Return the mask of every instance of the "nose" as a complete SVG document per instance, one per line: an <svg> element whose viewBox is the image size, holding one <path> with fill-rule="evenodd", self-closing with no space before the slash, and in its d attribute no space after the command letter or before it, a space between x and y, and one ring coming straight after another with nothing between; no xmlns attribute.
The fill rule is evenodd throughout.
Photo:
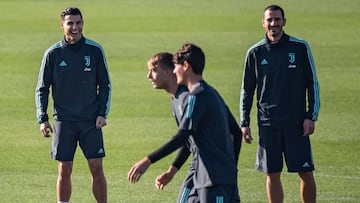
<svg viewBox="0 0 360 203"><path fill-rule="evenodd" d="M71 29L75 30L79 28L79 24L78 23L74 23L71 25Z"/></svg>
<svg viewBox="0 0 360 203"><path fill-rule="evenodd" d="M278 21L276 19L272 19L270 22L271 27L272 26L274 26L278 25Z"/></svg>

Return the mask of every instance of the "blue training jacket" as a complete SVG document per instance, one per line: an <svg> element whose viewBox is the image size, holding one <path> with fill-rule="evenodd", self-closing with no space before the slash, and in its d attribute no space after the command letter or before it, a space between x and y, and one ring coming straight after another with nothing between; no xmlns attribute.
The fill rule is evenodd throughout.
<svg viewBox="0 0 360 203"><path fill-rule="evenodd" d="M261 126L276 126L281 127L298 126L303 124L304 119L317 120L320 107L319 86L316 74L314 62L308 43L305 41L288 35L284 33L279 42L274 44L270 43L267 37L254 45L248 50L245 61L242 85L240 95L240 126L245 127L250 125L250 111L252 106L255 89L257 90L256 94L258 111L258 124Z"/></svg>
<svg viewBox="0 0 360 203"><path fill-rule="evenodd" d="M94 119L98 116L106 117L110 108L111 86L107 63L103 49L99 44L83 37L80 41L74 44L69 44L64 39L56 43L45 51L41 64L35 94L35 99L37 111L37 119L39 123L48 121L47 106L48 108L48 98L51 86L51 90L53 101L53 113L54 119L64 121L81 121Z"/></svg>

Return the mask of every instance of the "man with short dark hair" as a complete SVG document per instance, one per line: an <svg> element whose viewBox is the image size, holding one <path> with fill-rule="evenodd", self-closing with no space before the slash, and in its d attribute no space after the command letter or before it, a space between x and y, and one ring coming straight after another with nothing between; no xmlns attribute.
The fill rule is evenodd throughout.
<svg viewBox="0 0 360 203"><path fill-rule="evenodd" d="M163 89L171 95L172 101L172 111L178 125L183 116L183 110L186 108L189 91L185 85L178 85L177 82L176 75L172 72L174 71L173 54L166 52L161 52L154 55L148 62L148 72L147 77L155 89ZM191 153L190 150L192 149L188 143L185 146L181 147L174 161L167 171L163 173L156 178L155 184L158 189L163 189L172 179ZM189 166L189 170L180 189L177 202L189 202L195 196L196 198L196 191L194 187L193 179L195 173L196 159L193 159ZM242 137L241 131L234 117L228 108L229 125L232 137L235 161L236 165L237 165L241 147Z"/></svg>
<svg viewBox="0 0 360 203"><path fill-rule="evenodd" d="M53 102L54 132L51 154L51 158L58 161L57 200L60 203L64 203L69 202L71 194L71 176L74 156L78 143L81 148L84 155L87 159L92 177L92 188L94 196L98 203L107 203L107 190L106 181L103 170L102 160L105 155L102 132L101 128L106 125L106 119L110 107L111 87L107 63L103 49L99 44L84 37L82 31L84 22L79 8L68 7L61 14L61 27L64 33L64 39L56 43L46 50L41 63L38 80L35 92L35 96L37 112L37 118L40 125L40 130L44 137L48 137L53 130L49 122L49 117L47 113L49 90L51 86Z"/></svg>
<svg viewBox="0 0 360 203"><path fill-rule="evenodd" d="M320 107L319 87L312 55L308 43L305 41L288 35L283 31L286 21L283 9L275 4L265 8L262 24L266 32L265 38L251 47L247 52L240 96L240 123L244 137L251 136L250 127L250 111L252 106L255 89L257 93L259 140L256 163L256 169L267 173L267 194L269 202L280 203L284 200L283 190L280 178L284 159L289 172L297 172L300 178L300 195L303 202L309 203L316 202L316 186L313 174L314 166L309 136L313 134Z"/></svg>
<svg viewBox="0 0 360 203"><path fill-rule="evenodd" d="M183 196L182 202L188 202L213 203L218 202L231 203L240 202L237 184L237 168L234 153L234 148L229 125L229 116L227 107L223 100L216 90L207 84L202 78L202 74L205 64L205 56L202 50L197 46L191 43L186 43L178 50L174 56L175 69L173 71L176 75L178 85L185 85L189 91L188 97L180 116L178 132L170 141L140 161L133 165L128 174L128 178L131 183L136 183L151 164L159 160L181 147L188 144L190 150L193 154L192 166L194 167L191 176L194 190L188 189L188 195L191 191L191 197Z"/></svg>

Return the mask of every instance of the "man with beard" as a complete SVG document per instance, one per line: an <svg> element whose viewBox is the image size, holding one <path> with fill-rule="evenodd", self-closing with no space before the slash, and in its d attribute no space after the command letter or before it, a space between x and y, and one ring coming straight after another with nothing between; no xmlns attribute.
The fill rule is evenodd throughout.
<svg viewBox="0 0 360 203"><path fill-rule="evenodd" d="M262 23L266 33L265 38L250 48L247 53L240 96L240 123L244 137L251 136L250 127L250 111L252 106L255 89L257 90L258 123L259 131L259 143L257 152L256 169L263 172L267 173L267 194L269 202L279 203L283 202L284 197L282 185L280 178L284 159L289 172L297 172L300 178L300 195L303 202L316 202L316 186L313 174L314 166L309 136L313 134L320 107L319 94L319 87L312 55L308 43L303 40L285 34L283 30L286 21L283 9L275 4L265 8Z"/></svg>

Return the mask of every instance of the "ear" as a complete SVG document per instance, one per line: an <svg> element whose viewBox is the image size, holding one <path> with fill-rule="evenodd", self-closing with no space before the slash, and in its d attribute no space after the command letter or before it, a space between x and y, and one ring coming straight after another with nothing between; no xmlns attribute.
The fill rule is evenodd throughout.
<svg viewBox="0 0 360 203"><path fill-rule="evenodd" d="M191 68L190 62L189 64L187 61L184 61L184 66L183 67L184 71L186 71Z"/></svg>
<svg viewBox="0 0 360 203"><path fill-rule="evenodd" d="M284 18L284 22L283 26L287 25L286 24L286 18Z"/></svg>
<svg viewBox="0 0 360 203"><path fill-rule="evenodd" d="M64 21L61 21L60 24L60 28L63 29L63 25Z"/></svg>
<svg viewBox="0 0 360 203"><path fill-rule="evenodd" d="M265 23L265 19L263 17L261 21L263 28L266 28Z"/></svg>

